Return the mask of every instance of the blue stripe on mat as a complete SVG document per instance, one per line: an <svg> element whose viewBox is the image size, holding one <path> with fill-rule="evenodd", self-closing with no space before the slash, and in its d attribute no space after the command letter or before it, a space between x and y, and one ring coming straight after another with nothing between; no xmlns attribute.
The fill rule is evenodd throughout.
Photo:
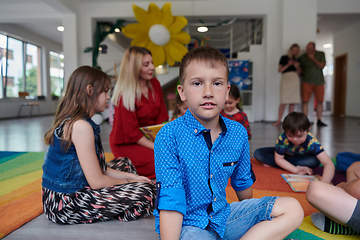
<svg viewBox="0 0 360 240"><path fill-rule="evenodd" d="M18 152L4 151L0 151L0 164L6 162L10 160L26 153L27 152Z"/></svg>

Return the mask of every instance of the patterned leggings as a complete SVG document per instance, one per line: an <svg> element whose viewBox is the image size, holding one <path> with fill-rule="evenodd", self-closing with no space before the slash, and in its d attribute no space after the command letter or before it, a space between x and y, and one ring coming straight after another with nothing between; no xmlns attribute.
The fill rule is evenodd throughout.
<svg viewBox="0 0 360 240"><path fill-rule="evenodd" d="M96 190L86 187L79 190L74 193L61 193L53 191L43 187L42 190L42 197L44 213L47 218L53 222L57 223L68 224L91 223L97 221L104 221L117 218L122 221L128 221L135 220L142 217L146 217L152 214L154 201L156 196L156 188L154 184L139 182L125 184L108 187ZM132 162L127 157L120 157L107 163L108 167L121 171L137 174Z"/></svg>

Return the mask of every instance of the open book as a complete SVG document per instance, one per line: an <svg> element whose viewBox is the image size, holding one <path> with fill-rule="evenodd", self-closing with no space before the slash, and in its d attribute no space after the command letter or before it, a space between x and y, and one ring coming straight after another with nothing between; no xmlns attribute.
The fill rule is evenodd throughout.
<svg viewBox="0 0 360 240"><path fill-rule="evenodd" d="M308 186L310 182L315 180L319 180L320 179L316 176L312 175L307 175L289 174L281 174L281 175L286 182L287 182L294 192L306 192Z"/></svg>
<svg viewBox="0 0 360 240"><path fill-rule="evenodd" d="M145 137L154 142L156 136L159 131L166 123L161 123L163 124L154 125L145 127L141 127L140 129L143 133Z"/></svg>

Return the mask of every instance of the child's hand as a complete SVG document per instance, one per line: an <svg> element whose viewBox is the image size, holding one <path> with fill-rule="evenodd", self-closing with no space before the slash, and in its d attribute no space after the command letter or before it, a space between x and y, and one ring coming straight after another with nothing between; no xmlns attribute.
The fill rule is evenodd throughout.
<svg viewBox="0 0 360 240"><path fill-rule="evenodd" d="M150 179L144 176L137 176L132 179L128 181L130 182L142 182L153 183Z"/></svg>
<svg viewBox="0 0 360 240"><path fill-rule="evenodd" d="M313 170L311 168L304 166L296 166L297 170L297 174L304 175L311 175L313 174Z"/></svg>

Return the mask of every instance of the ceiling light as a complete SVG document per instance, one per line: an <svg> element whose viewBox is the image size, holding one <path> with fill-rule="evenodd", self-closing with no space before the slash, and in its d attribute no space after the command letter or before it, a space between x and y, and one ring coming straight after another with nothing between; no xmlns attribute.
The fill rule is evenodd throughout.
<svg viewBox="0 0 360 240"><path fill-rule="evenodd" d="M207 32L208 30L208 28L204 26L200 27L198 27L197 30L199 32Z"/></svg>
<svg viewBox="0 0 360 240"><path fill-rule="evenodd" d="M64 55L62 54L59 55L60 59L64 59Z"/></svg>
<svg viewBox="0 0 360 240"><path fill-rule="evenodd" d="M115 31L116 32L120 32L121 30L119 28L115 28L114 32Z"/></svg>
<svg viewBox="0 0 360 240"><path fill-rule="evenodd" d="M64 27L62 26L58 26L57 29L58 31L63 32L64 31Z"/></svg>
<svg viewBox="0 0 360 240"><path fill-rule="evenodd" d="M327 44L323 44L323 48L331 48L332 46L332 44L330 43L325 43Z"/></svg>

